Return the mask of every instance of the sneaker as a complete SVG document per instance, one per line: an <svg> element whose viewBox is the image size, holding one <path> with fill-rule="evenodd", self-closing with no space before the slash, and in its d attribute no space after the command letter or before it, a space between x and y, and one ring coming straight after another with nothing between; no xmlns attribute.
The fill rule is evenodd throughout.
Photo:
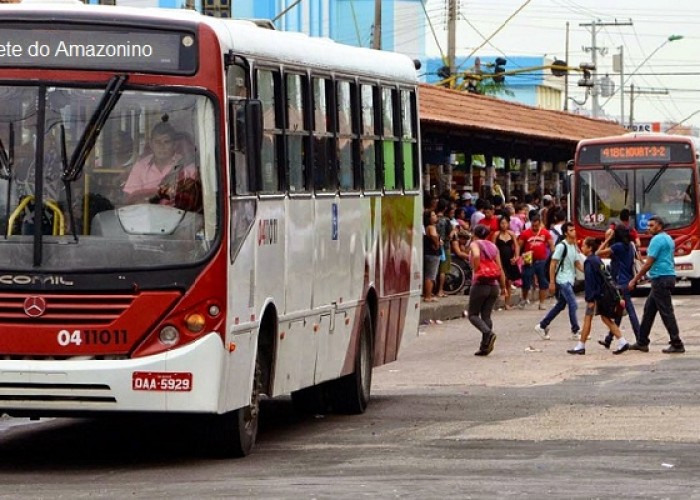
<svg viewBox="0 0 700 500"><path fill-rule="evenodd" d="M570 339L576 341L580 340L580 333L578 332L572 332L571 335Z"/></svg>
<svg viewBox="0 0 700 500"><path fill-rule="evenodd" d="M524 309L527 304L527 301L521 298L517 305L518 308L520 309Z"/></svg>
<svg viewBox="0 0 700 500"><path fill-rule="evenodd" d="M680 344L682 345L671 345L668 347L662 350L662 352L667 354L678 353L684 353L685 351L684 345Z"/></svg>
<svg viewBox="0 0 700 500"><path fill-rule="evenodd" d="M545 304L543 303L539 303L538 308L540 310L546 310L547 308Z"/></svg>
<svg viewBox="0 0 700 500"><path fill-rule="evenodd" d="M544 340L550 340L549 332L549 328L542 328L540 324L541 323L537 323L534 328L535 332Z"/></svg>

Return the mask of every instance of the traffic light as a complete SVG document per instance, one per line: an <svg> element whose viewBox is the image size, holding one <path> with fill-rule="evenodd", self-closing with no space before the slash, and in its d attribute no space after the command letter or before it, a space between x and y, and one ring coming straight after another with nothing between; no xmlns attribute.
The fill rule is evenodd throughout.
<svg viewBox="0 0 700 500"><path fill-rule="evenodd" d="M494 64L494 72L493 81L497 83L503 83L505 80L505 75L503 74L505 70L504 66L507 64L507 60L500 57L495 59Z"/></svg>
<svg viewBox="0 0 700 500"><path fill-rule="evenodd" d="M447 79L451 76L449 67L445 65L442 65L437 71L437 76L443 80Z"/></svg>
<svg viewBox="0 0 700 500"><path fill-rule="evenodd" d="M567 62L559 59L555 59L551 66L551 72L554 76L559 77L563 77L568 73L568 69Z"/></svg>
<svg viewBox="0 0 700 500"><path fill-rule="evenodd" d="M581 70L584 77L578 80L578 86L583 87L589 87L589 88L594 86L594 82L591 78L591 71L594 71L596 68L594 64L588 63L582 63L578 66Z"/></svg>

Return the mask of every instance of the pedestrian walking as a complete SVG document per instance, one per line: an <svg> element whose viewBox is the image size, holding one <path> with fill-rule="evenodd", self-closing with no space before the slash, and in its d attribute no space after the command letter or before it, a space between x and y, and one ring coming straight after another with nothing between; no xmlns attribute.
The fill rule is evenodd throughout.
<svg viewBox="0 0 700 500"><path fill-rule="evenodd" d="M540 322L535 325L535 331L545 340L550 340L549 331L550 325L560 312L568 307L569 320L571 329L571 334L577 340L580 329L577 318L577 304L574 289L575 278L577 269L583 272L583 266L579 259L579 251L576 241L576 231L573 223L567 222L562 225L562 229L565 239L556 244L549 267L549 292L555 295L557 301Z"/></svg>
<svg viewBox="0 0 700 500"><path fill-rule="evenodd" d="M668 354L685 352L684 344L680 336L672 302L672 293L675 288L676 280L674 261L674 241L664 230L665 223L660 216L652 216L648 222L648 230L652 238L647 250L646 258L642 267L630 281L628 287L631 292L639 281L645 274L651 279L651 290L645 303L637 341L630 349L645 352L649 351L649 337L657 312L659 313L670 338L670 345L661 351Z"/></svg>
<svg viewBox="0 0 700 500"><path fill-rule="evenodd" d="M449 202L442 197L438 202L435 212L437 216L437 220L436 227L442 246L437 278L437 286L436 297L446 297L447 295L444 291L444 286L446 275L450 270L451 264L450 243L452 238L456 236L456 232L450 221L449 210Z"/></svg>
<svg viewBox="0 0 700 500"><path fill-rule="evenodd" d="M600 258L610 258L611 273L620 292L625 301L625 308L637 342L639 338L640 324L631 296L631 292L628 287L629 283L634 275L634 262L637 250L631 241L632 236L629 227L621 224L616 227L612 233L606 233L606 238L596 253ZM598 340L607 350L612 342L613 334L609 332L604 340ZM622 316L615 317L615 323L620 326Z"/></svg>
<svg viewBox="0 0 700 500"><path fill-rule="evenodd" d="M474 229L470 246L471 264L473 275L469 298L468 313L468 320L481 332L482 336L479 350L474 353L478 356L486 356L492 352L496 338L491 317L495 304L501 292L505 286L505 277L498 250L495 244L487 239L490 231L486 226L479 224Z"/></svg>
<svg viewBox="0 0 700 500"><path fill-rule="evenodd" d="M603 265L602 260L594 253L600 248L600 241L589 237L584 240L581 249L586 258L584 265L586 310L580 339L574 348L566 351L573 355L585 355L585 344L590 335L593 316L599 314L603 323L618 341L617 348L612 354L620 354L628 350L630 346L613 320L616 304L608 304L601 300L603 295L603 277L600 270Z"/></svg>

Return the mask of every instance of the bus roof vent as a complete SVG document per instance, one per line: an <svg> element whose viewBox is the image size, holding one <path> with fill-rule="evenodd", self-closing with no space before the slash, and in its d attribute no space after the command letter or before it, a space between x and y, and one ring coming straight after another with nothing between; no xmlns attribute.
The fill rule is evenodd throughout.
<svg viewBox="0 0 700 500"><path fill-rule="evenodd" d="M275 26L272 21L273 20L267 19L247 19L256 25L261 28L272 30L276 30Z"/></svg>

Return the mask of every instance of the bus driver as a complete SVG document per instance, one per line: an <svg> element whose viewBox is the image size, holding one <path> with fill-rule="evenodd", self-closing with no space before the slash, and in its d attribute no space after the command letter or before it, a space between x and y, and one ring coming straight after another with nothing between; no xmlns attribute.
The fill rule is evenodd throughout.
<svg viewBox="0 0 700 500"><path fill-rule="evenodd" d="M175 129L167 122L160 122L153 127L149 143L152 153L145 156L134 164L123 188L126 203L152 203L176 206L181 209L196 211L201 208L201 191L197 177L196 168L192 162L185 164L185 160L181 154L177 152L177 143L178 135ZM183 194L183 189L189 192Z"/></svg>

